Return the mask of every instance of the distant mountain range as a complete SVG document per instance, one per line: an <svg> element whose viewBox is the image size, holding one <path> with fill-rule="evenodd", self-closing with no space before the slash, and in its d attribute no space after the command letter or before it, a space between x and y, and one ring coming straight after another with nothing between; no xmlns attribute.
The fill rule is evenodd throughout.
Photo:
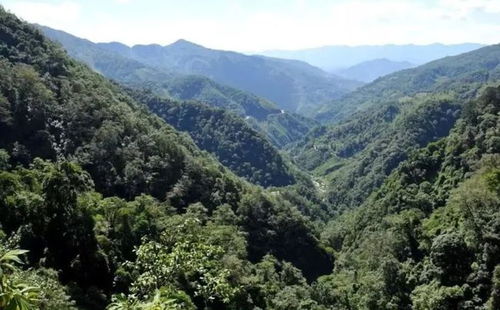
<svg viewBox="0 0 500 310"><path fill-rule="evenodd" d="M385 58L381 58L363 62L353 66L346 69L340 70L335 72L336 74L348 79L356 80L368 83L378 78L394 72L410 68L415 66L411 63L406 61L396 62Z"/></svg>
<svg viewBox="0 0 500 310"><path fill-rule="evenodd" d="M107 43L97 43L98 47L126 58L135 60L153 67L184 74L193 74L205 76L219 83L250 92L274 102L282 109L292 112L307 112L316 105L327 102L333 98L339 98L362 84L358 82L349 80L327 73L320 69L301 61L279 59L261 56L250 56L234 52L214 50L183 40L179 40L169 45L161 46L156 44L128 46L117 42Z"/></svg>
<svg viewBox="0 0 500 310"><path fill-rule="evenodd" d="M420 65L439 58L456 55L477 49L485 45L471 43L447 45L443 44L415 45L391 45L337 46L331 46L291 51L293 50L277 50L260 52L259 54L271 57L275 57L300 60L327 71L332 72L350 67L366 61L383 58L398 62L408 62L415 65Z"/></svg>
<svg viewBox="0 0 500 310"><path fill-rule="evenodd" d="M182 100L195 100L209 105L216 108L222 108L243 117L253 128L262 132L276 146L280 147L299 139L315 126L315 122L304 117L291 113L286 113L272 102L245 91L240 90L217 82L204 76L184 73L189 70L179 70L178 65L172 64L172 68L164 64L160 66L144 54L149 50L154 50L155 46L130 48L120 43L113 43L99 44L77 37L65 32L38 25L47 37L61 44L71 56L84 62L92 68L105 76L130 87L151 89L156 95ZM196 45L183 41L178 41L174 49ZM276 93L285 92L274 84ZM156 60L159 56L152 53L151 57ZM174 55L182 56L182 52Z"/></svg>
<svg viewBox="0 0 500 310"><path fill-rule="evenodd" d="M183 40L179 40L167 46L153 45L137 45L130 47L117 42L96 44L101 48L154 67L185 74L203 75L217 82L255 94L274 102L282 109L292 112L306 112L316 105L327 102L333 98L339 98L362 84L361 83L345 79L325 72L302 61L288 60L257 56L250 56L234 52L209 49L199 45Z"/></svg>

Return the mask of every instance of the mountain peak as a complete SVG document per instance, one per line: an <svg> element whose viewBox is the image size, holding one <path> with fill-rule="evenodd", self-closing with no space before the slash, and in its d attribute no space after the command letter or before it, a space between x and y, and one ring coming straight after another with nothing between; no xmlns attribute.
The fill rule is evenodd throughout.
<svg viewBox="0 0 500 310"><path fill-rule="evenodd" d="M184 39L180 39L169 45L167 46L172 47L202 47L202 46L192 42L188 41Z"/></svg>

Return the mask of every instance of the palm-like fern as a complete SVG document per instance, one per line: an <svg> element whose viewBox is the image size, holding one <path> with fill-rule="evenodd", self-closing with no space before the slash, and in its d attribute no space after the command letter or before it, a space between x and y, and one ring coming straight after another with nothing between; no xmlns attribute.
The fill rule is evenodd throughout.
<svg viewBox="0 0 500 310"><path fill-rule="evenodd" d="M20 283L12 279L11 275L18 270L17 266L23 263L20 256L27 253L29 251L17 249L5 252L4 254L0 256L0 309L11 310L27 310L34 309L38 295L38 288L29 285L25 283Z"/></svg>
<svg viewBox="0 0 500 310"><path fill-rule="evenodd" d="M105 309L110 310L184 310L193 310L195 307L187 295L173 291L165 287L156 291L154 296L148 301L142 302L138 301L133 295L128 297L123 294L112 296L112 303Z"/></svg>

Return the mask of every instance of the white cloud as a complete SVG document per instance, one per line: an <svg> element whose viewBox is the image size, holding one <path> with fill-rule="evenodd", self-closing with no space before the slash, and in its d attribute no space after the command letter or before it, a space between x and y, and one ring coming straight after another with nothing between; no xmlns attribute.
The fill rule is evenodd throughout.
<svg viewBox="0 0 500 310"><path fill-rule="evenodd" d="M62 28L74 22L78 21L81 15L81 5L73 1L66 1L56 4L31 1L17 1L8 7L14 13L26 20L33 23L37 23L46 25L50 25L53 27L60 27Z"/></svg>

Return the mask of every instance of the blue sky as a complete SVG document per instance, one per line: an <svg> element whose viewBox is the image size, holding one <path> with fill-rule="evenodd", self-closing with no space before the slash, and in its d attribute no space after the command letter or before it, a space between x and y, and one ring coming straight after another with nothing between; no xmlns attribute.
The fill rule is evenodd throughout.
<svg viewBox="0 0 500 310"><path fill-rule="evenodd" d="M131 45L152 43L167 44L182 38L213 48L243 51L259 51L273 49L297 49L330 45L403 44L454 43L473 42L491 44L500 42L500 0L182 0L0 0L4 7L26 20L66 31L97 42L118 41Z"/></svg>

